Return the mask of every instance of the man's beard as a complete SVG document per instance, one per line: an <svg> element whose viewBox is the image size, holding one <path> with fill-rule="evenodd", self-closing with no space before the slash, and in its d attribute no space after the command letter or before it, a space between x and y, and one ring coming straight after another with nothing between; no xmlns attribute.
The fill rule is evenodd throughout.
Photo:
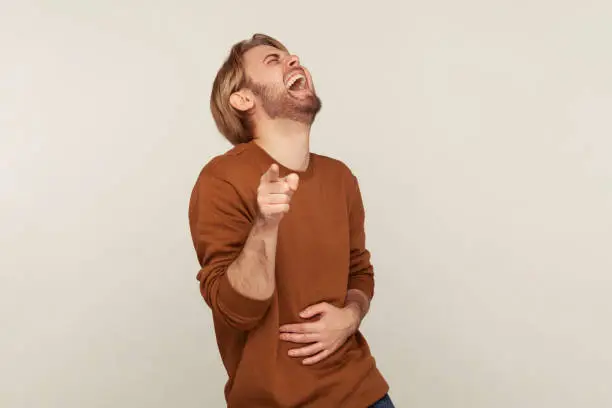
<svg viewBox="0 0 612 408"><path fill-rule="evenodd" d="M322 105L319 97L313 93L302 99L294 98L283 88L279 90L272 86L257 83L250 81L246 86L252 90L254 94L258 96L262 103L262 107L268 116L273 119L280 118L288 119L310 125L314 120Z"/></svg>

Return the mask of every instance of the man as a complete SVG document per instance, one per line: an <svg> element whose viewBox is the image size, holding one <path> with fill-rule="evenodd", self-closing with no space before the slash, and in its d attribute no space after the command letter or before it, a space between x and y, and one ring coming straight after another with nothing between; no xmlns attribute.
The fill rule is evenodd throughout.
<svg viewBox="0 0 612 408"><path fill-rule="evenodd" d="M365 243L363 203L356 178L342 162L309 152L310 128L321 106L309 73L281 43L267 35L257 34L250 39L235 44L214 80L211 98L211 109L218 129L235 147L206 163L195 184L189 206L190 229L201 268L197 276L202 296L211 308L219 350L229 378L225 388L226 405L231 408L314 407L327 408L392 407L387 383L377 368L366 341L358 328L368 310L374 287L373 270Z"/></svg>

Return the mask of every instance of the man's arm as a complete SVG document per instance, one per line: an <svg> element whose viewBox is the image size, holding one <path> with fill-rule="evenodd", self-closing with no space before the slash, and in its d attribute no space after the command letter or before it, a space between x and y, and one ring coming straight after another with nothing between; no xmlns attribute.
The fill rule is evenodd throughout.
<svg viewBox="0 0 612 408"><path fill-rule="evenodd" d="M291 174L284 178L279 178L279 169L277 165L272 165L268 171L261 177L257 192L258 214L256 220L247 240L239 256L229 267L227 272L229 281L233 288L247 297L258 300L266 300L272 296L275 286L275 263L279 224L284 215L288 211L291 197L297 188L298 182L297 175Z"/></svg>
<svg viewBox="0 0 612 408"><path fill-rule="evenodd" d="M354 332L358 329L361 322L366 315L369 309L370 301L366 295L361 290L357 289L349 289L346 297L344 309L351 312L352 319L354 322Z"/></svg>
<svg viewBox="0 0 612 408"><path fill-rule="evenodd" d="M356 177L352 176L352 180L351 197L349 210L350 236L350 259L348 289L344 307L354 310L359 322L364 318L368 311L370 306L370 302L374 294L374 274L373 267L370 261L370 253L366 246L365 221L365 212L358 182Z"/></svg>
<svg viewBox="0 0 612 408"><path fill-rule="evenodd" d="M229 282L235 290L247 297L258 300L266 300L272 296L275 286L275 267L276 249L278 234L278 225L267 225L263 220L257 220L252 229L240 254L234 262L228 267L227 272Z"/></svg>
<svg viewBox="0 0 612 408"><path fill-rule="evenodd" d="M261 178L257 196L257 204L250 209L245 207L243 199L229 182L208 173L203 173L196 184L191 198L189 216L193 241L201 267L198 276L202 295L213 311L213 315L230 326L240 330L249 330L257 325L268 309L274 289L275 275L274 270L279 221L288 210L290 197L297 187L297 176L289 176L281 180L278 176L278 167L272 166L270 170Z"/></svg>

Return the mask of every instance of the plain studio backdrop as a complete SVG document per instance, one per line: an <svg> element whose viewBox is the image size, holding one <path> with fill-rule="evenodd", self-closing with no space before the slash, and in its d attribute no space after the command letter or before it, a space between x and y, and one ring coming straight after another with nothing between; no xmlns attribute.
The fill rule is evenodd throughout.
<svg viewBox="0 0 612 408"><path fill-rule="evenodd" d="M209 311L199 293L196 277L198 266L188 231L187 208L192 185L205 162L231 147L216 131L208 106L212 80L232 44L259 31L280 38L310 68L324 106L312 132L313 151L344 160L360 179L367 213L367 236L377 274L376 294L363 328L398 407L451 408L611 407L612 403L612 68L612 5L609 1L451 1L306 2L110 1L2 1L0 11L0 324L0 404L3 408L222 407L225 375L218 353Z"/></svg>

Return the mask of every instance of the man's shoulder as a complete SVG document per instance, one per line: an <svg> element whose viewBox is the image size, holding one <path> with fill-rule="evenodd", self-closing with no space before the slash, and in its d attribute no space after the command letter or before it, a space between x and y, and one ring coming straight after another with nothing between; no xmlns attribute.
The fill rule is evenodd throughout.
<svg viewBox="0 0 612 408"><path fill-rule="evenodd" d="M244 145L237 145L222 153L212 156L208 161L204 163L196 179L191 192L189 207L189 213L192 214L204 205L208 208L221 208L225 205L225 210L240 208L244 212L249 214L252 210L250 202L256 191L258 175L253 169L253 159Z"/></svg>
<svg viewBox="0 0 612 408"><path fill-rule="evenodd" d="M211 191L221 191L220 188L224 190L236 192L239 194L250 194L252 190L256 187L260 176L256 170L257 163L248 144L241 144L235 146L224 152L216 155L211 158L204 164L199 173L194 186L194 191L198 191L202 194L210 194Z"/></svg>
<svg viewBox="0 0 612 408"><path fill-rule="evenodd" d="M252 161L249 144L239 144L220 154L213 156L203 167L199 177L211 177L229 181L238 179L251 172L247 170L252 166Z"/></svg>

